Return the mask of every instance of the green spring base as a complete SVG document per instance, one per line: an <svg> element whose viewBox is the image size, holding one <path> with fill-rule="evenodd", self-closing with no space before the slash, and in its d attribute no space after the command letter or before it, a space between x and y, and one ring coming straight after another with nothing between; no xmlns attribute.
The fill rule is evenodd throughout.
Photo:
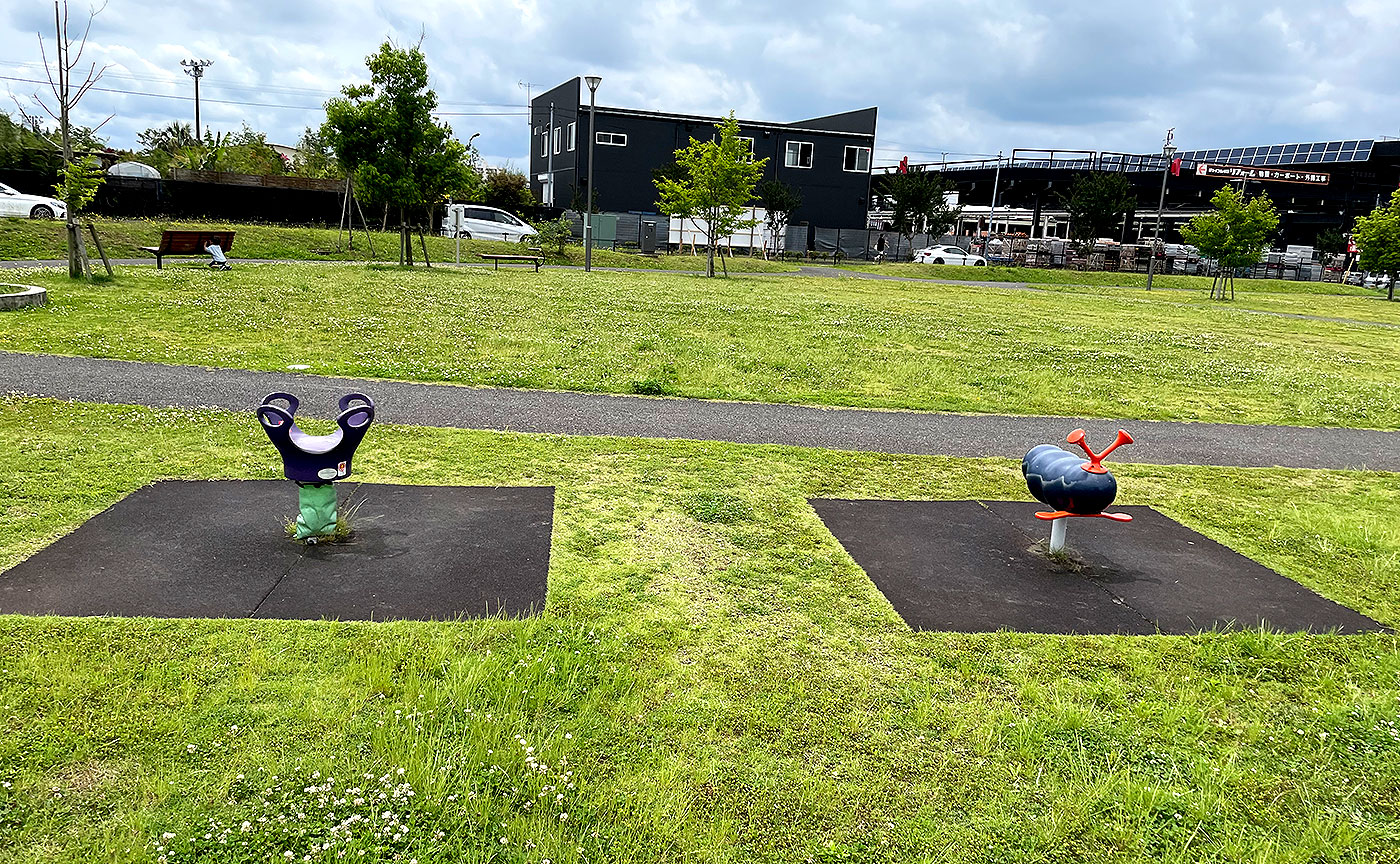
<svg viewBox="0 0 1400 864"><path fill-rule="evenodd" d="M296 539L305 540L334 535L337 525L337 492L332 482L322 484L299 484L299 514L296 521Z"/></svg>

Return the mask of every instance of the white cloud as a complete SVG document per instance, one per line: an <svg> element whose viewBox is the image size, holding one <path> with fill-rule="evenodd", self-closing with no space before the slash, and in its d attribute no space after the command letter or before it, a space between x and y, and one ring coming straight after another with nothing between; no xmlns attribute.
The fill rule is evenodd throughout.
<svg viewBox="0 0 1400 864"><path fill-rule="evenodd" d="M366 79L363 61L386 38L412 43L421 33L442 107L462 139L480 131L478 146L493 159L526 162L523 80L537 93L570 77L595 72L605 77L598 101L609 105L716 114L732 109L748 119L790 120L874 105L880 107L878 164L948 152L984 153L1021 147L1063 147L1139 151L1156 149L1166 126L1176 126L1182 147L1397 134L1400 97L1390 84L1400 75L1400 20L1393 0L1309 3L1298 0L1168 0L1147 7L1088 1L1054 8L1027 0L1005 0L994 8L969 0L935 4L899 0L854 13L850 4L811 0L794 15L790 6L737 0L655 0L639 3L555 0L421 0L413 5L387 0L226 0L174 6L154 0L113 0L93 25L91 57L115 64L102 87L124 93L93 91L78 112L81 123L118 115L104 130L116 146L132 146L139 130L193 117L192 84L177 64L183 56L215 59L202 84L204 123L221 131L247 123L288 144L323 117L319 106L345 83ZM20 2L0 11L0 76L38 78L36 30L47 32L44 3ZM37 88L29 83L5 81L18 96Z"/></svg>

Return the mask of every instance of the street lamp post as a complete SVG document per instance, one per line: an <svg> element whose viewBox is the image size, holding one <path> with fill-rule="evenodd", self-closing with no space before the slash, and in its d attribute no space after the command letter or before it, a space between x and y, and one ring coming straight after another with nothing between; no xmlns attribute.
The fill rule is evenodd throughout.
<svg viewBox="0 0 1400 864"><path fill-rule="evenodd" d="M602 79L598 76L587 76L585 80L590 92L588 167L586 194L587 201L584 224L585 244L585 272L591 272L591 255L593 239L592 219L594 195L593 183L594 165L595 123L596 91Z"/></svg>
<svg viewBox="0 0 1400 864"><path fill-rule="evenodd" d="M1172 158L1177 148L1173 145L1174 135L1174 127L1167 130L1165 141L1163 147L1163 168L1161 188L1154 232L1154 240L1149 255L1149 268L1147 274L1146 289L1150 291L1152 287L1155 265L1156 252L1160 241L1160 230L1165 198L1165 193L1168 175Z"/></svg>

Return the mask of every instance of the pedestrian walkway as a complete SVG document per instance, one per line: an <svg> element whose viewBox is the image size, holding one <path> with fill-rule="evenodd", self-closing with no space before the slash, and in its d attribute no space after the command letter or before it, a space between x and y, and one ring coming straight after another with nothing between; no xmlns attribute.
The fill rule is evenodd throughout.
<svg viewBox="0 0 1400 864"><path fill-rule="evenodd" d="M401 424L554 434L624 436L806 446L881 453L1020 458L1031 445L1059 440L1076 426L1086 428L1091 441L1109 442L1118 428L1127 428L1139 443L1123 453L1124 461L1253 467L1348 468L1400 471L1400 433L1370 430L1096 419L1077 417L1011 416L829 408L795 405L487 388L211 368L35 354L0 352L0 391L89 402L211 408L252 412L267 392L295 392L311 416L333 417L338 397L357 390L376 400L378 421Z"/></svg>

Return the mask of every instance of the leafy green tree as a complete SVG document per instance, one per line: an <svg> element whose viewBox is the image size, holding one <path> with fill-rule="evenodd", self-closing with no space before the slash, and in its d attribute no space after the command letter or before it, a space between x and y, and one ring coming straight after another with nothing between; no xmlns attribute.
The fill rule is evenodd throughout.
<svg viewBox="0 0 1400 864"><path fill-rule="evenodd" d="M137 140L140 147L139 155L141 160L155 168L164 176L169 176L169 171L174 161L183 154L199 148L201 143L188 123L172 122L163 127L153 127L137 134Z"/></svg>
<svg viewBox="0 0 1400 864"><path fill-rule="evenodd" d="M313 178L334 179L343 179L345 174L337 160L333 149L320 128L306 127L297 145L297 153L292 162L291 173L297 176Z"/></svg>
<svg viewBox="0 0 1400 864"><path fill-rule="evenodd" d="M1271 200L1262 194L1247 199L1233 187L1226 185L1211 198L1213 210L1198 214L1182 230L1183 238L1198 249L1203 256L1216 260L1219 266L1211 287L1211 299L1224 299L1227 285L1233 298L1235 272L1241 268L1253 266L1259 262L1278 226L1279 218Z"/></svg>
<svg viewBox="0 0 1400 864"><path fill-rule="evenodd" d="M1359 250L1359 265L1367 271L1388 273L1390 278L1387 299L1394 301L1396 282L1400 277L1400 188L1391 194L1388 202L1374 209L1370 215L1357 218L1353 235Z"/></svg>
<svg viewBox="0 0 1400 864"><path fill-rule="evenodd" d="M432 115L437 105L437 95L429 88L427 61L419 45L401 49L387 41L366 60L372 83L342 87L343 96L329 99L321 132L341 165L350 172L359 195L368 202L382 203L398 211L401 241L400 263L413 264L407 210L428 208L430 221L432 207L450 197L470 201L481 183L467 147L454 137L450 126L435 122Z"/></svg>
<svg viewBox="0 0 1400 864"><path fill-rule="evenodd" d="M1071 183L1068 193L1059 196L1070 217L1070 236L1082 250L1091 248L1098 238L1113 235L1127 213L1137 205L1130 183L1122 173L1093 172L1076 176Z"/></svg>
<svg viewBox="0 0 1400 864"><path fill-rule="evenodd" d="M64 164L59 175L59 182L54 186L57 197L64 201L70 213L81 213L92 201L106 176L97 159L91 155L80 158L76 158Z"/></svg>
<svg viewBox="0 0 1400 864"><path fill-rule="evenodd" d="M769 179L758 184L756 191L759 202L765 211L765 226L773 240L773 251L775 255L782 255L787 228L790 223L792 215L801 205L803 200L800 191L789 184L777 179Z"/></svg>
<svg viewBox="0 0 1400 864"><path fill-rule="evenodd" d="M942 235L959 219L963 208L949 203L949 195L956 190L955 184L940 172L915 170L890 176L884 194L891 199L893 212L891 221L893 229L911 245L914 234L923 233Z"/></svg>
<svg viewBox="0 0 1400 864"><path fill-rule="evenodd" d="M531 190L528 178L522 173L507 167L500 170L488 171L484 178L478 199L479 203L505 210L518 215L535 206L536 201Z"/></svg>
<svg viewBox="0 0 1400 864"><path fill-rule="evenodd" d="M676 163L685 173L681 178L662 177L656 180L659 196L657 204L660 211L671 215L695 220L707 237L707 276L713 277L716 246L720 239L758 223L746 214L767 159L754 160L747 143L739 140L739 126L732 112L716 126L720 134L715 139L703 142L691 137L689 146L675 151Z"/></svg>
<svg viewBox="0 0 1400 864"><path fill-rule="evenodd" d="M11 119L7 114L0 113L0 168L49 171L59 168L62 164L62 150L45 135Z"/></svg>

